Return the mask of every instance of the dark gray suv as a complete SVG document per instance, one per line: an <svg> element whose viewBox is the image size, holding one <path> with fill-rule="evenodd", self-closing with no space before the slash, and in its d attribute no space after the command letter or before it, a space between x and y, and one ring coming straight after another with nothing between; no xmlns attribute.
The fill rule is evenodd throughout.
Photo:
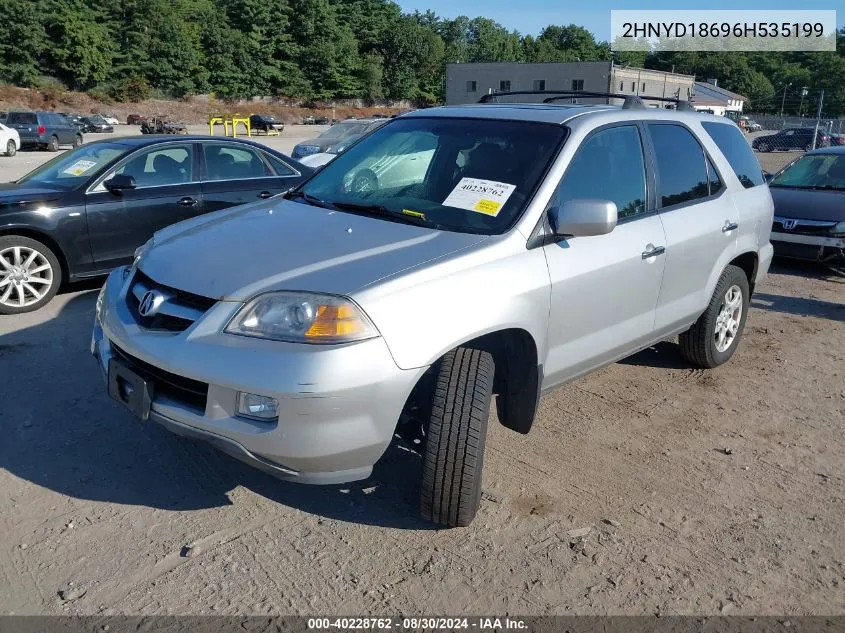
<svg viewBox="0 0 845 633"><path fill-rule="evenodd" d="M22 147L35 147L52 151L57 151L61 145L68 145L76 147L82 144L83 138L77 127L68 119L58 113L45 111L10 111L5 125L18 131Z"/></svg>

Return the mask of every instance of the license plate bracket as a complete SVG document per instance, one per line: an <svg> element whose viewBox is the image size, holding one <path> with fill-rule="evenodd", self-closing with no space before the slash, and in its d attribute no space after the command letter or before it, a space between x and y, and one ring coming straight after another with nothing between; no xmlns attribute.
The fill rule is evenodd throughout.
<svg viewBox="0 0 845 633"><path fill-rule="evenodd" d="M145 421L149 419L150 412L153 395L153 385L126 366L113 358L109 358L108 368L108 390L111 397L124 405L140 420Z"/></svg>

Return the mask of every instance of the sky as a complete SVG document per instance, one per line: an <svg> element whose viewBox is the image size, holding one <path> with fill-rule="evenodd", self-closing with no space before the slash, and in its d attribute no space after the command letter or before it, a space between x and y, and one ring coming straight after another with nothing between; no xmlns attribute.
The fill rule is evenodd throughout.
<svg viewBox="0 0 845 633"><path fill-rule="evenodd" d="M548 24L568 25L573 24L585 27L600 41L608 41L610 36L610 9L666 10L679 9L727 9L760 10L764 20L766 11L803 9L830 10L845 7L835 0L824 2L798 2L794 0L747 0L737 1L711 0L707 2L686 3L681 0L649 0L640 3L634 7L623 2L606 0L588 0L577 4L588 5L589 9L565 9L558 0L456 0L397 0L403 10L407 12L431 10L441 17L452 19L462 14L471 17L483 16L494 20L511 30L516 30L525 35L537 35ZM845 26L845 11L838 11L836 24Z"/></svg>

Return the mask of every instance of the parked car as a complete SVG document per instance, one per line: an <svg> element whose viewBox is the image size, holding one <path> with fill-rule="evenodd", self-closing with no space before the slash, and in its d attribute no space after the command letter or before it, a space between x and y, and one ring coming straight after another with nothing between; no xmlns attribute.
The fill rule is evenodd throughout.
<svg viewBox="0 0 845 633"><path fill-rule="evenodd" d="M381 126L376 121L373 125L368 127L362 132L353 133L343 137L334 144L328 147L324 151L313 154L307 154L299 159L302 163L314 168L320 168L329 162L366 134L371 132Z"/></svg>
<svg viewBox="0 0 845 633"><path fill-rule="evenodd" d="M762 125L751 119L745 118L744 121L744 126L747 132L752 132L762 131Z"/></svg>
<svg viewBox="0 0 845 633"><path fill-rule="evenodd" d="M87 117L83 117L81 121L83 125L83 131L86 133L113 133L114 129L112 125L108 123L106 119L99 115L94 115Z"/></svg>
<svg viewBox="0 0 845 633"><path fill-rule="evenodd" d="M111 115L97 115L104 119L106 123L112 126L115 126L120 124L119 120L115 117Z"/></svg>
<svg viewBox="0 0 845 633"><path fill-rule="evenodd" d="M141 123L141 134L188 134L187 126L182 123L172 121L166 117L155 116Z"/></svg>
<svg viewBox="0 0 845 633"><path fill-rule="evenodd" d="M806 128L790 128L784 129L774 134L757 137L752 142L752 148L760 152L768 152L782 150L801 150L808 151L812 149L815 128L810 127ZM819 130L816 137L816 147L826 147L830 145L830 137L826 132Z"/></svg>
<svg viewBox="0 0 845 633"><path fill-rule="evenodd" d="M22 148L33 147L50 151L58 151L61 145L69 145L76 148L83 143L82 133L76 127L58 113L45 111L10 111L7 117L6 126L16 130L19 135Z"/></svg>
<svg viewBox="0 0 845 633"><path fill-rule="evenodd" d="M845 134L829 133L831 141L830 146L840 146L845 145Z"/></svg>
<svg viewBox="0 0 845 633"><path fill-rule="evenodd" d="M9 157L14 156L20 148L21 144L20 137L18 131L5 125L0 122L0 152L2 152Z"/></svg>
<svg viewBox="0 0 845 633"><path fill-rule="evenodd" d="M139 125L145 122L146 118L138 114L130 114L127 118L127 125Z"/></svg>
<svg viewBox="0 0 845 633"><path fill-rule="evenodd" d="M705 369L727 363L739 345L753 289L770 268L772 200L756 159L737 125L723 118L682 111L655 110L642 107L506 105L435 108L393 119L352 146L296 189L279 198L162 229L136 253L134 264L111 273L98 298L91 348L111 394L139 418L155 420L176 433L199 438L281 478L306 483L338 483L366 478L394 437L424 429L420 506L424 518L446 526L468 525L478 509L489 407L495 394L498 417L506 427L525 434L531 429L540 394L678 333L684 358ZM387 164L411 177L377 179L375 186L360 190L348 185L363 171Z"/></svg>
<svg viewBox="0 0 845 633"><path fill-rule="evenodd" d="M62 282L105 274L114 267L131 260L135 249L158 230L170 224L243 203L271 197L301 182L312 170L267 147L241 139L216 139L190 136L177 139L166 137L132 137L92 142L55 158L14 183L0 185L0 315L34 311L49 302Z"/></svg>
<svg viewBox="0 0 845 633"><path fill-rule="evenodd" d="M325 152L334 146L350 137L359 137L386 123L386 119L363 119L361 120L346 120L335 124L313 139L297 144L293 149L292 156L298 159L313 154Z"/></svg>
<svg viewBox="0 0 845 633"><path fill-rule="evenodd" d="M280 132L284 130L284 122L280 121L271 115L254 114L249 117L251 130L268 132L272 131L276 131Z"/></svg>
<svg viewBox="0 0 845 633"><path fill-rule="evenodd" d="M845 257L845 147L838 146L809 152L790 163L770 179L769 184L775 207L771 239L775 251L775 255L823 262L842 261Z"/></svg>

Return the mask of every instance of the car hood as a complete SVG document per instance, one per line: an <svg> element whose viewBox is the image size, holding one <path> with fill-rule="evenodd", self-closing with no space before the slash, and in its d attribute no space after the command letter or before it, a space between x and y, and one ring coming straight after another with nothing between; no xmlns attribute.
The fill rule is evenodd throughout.
<svg viewBox="0 0 845 633"><path fill-rule="evenodd" d="M275 290L298 290L347 295L382 278L475 245L489 238L483 235L439 231L376 218L350 214L279 199L242 206L174 225L156 233L153 246L140 263L141 269L159 283L199 295L225 300L245 301L259 293Z"/></svg>
<svg viewBox="0 0 845 633"><path fill-rule="evenodd" d="M316 147L323 151L337 144L343 139L342 137L328 138L320 138L318 137L298 144L297 147Z"/></svg>
<svg viewBox="0 0 845 633"><path fill-rule="evenodd" d="M794 219L804 219L822 221L845 221L845 192L841 191L819 190L805 190L782 187L770 187L775 209L775 215L782 217Z"/></svg>
<svg viewBox="0 0 845 633"><path fill-rule="evenodd" d="M60 197L66 192L46 187L42 184L14 183L2 183L0 186L0 211L5 208L30 202L48 202Z"/></svg>

